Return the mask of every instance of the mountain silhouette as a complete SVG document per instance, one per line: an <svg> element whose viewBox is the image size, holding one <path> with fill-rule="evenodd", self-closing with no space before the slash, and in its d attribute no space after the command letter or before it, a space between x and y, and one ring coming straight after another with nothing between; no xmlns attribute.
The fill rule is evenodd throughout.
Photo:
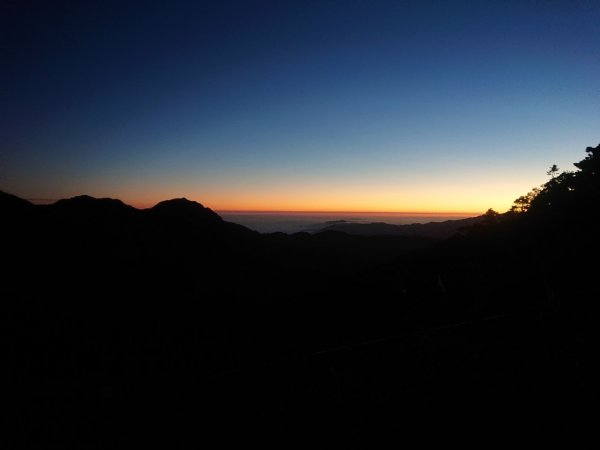
<svg viewBox="0 0 600 450"><path fill-rule="evenodd" d="M325 430L336 436L344 448L371 448L373 437L389 431L405 436L407 427L425 423L428 431L457 417L472 430L479 419L494 427L516 416L528 427L535 421L588 413L596 407L599 330L597 238L600 147L590 148L579 172L558 175L518 204L520 208L500 215L492 211L470 221L390 227L384 224L365 225L384 232L373 237L330 230L320 233L260 234L227 222L201 204L183 199L170 200L141 211L119 201L81 196L48 205L34 205L0 192L0 225L3 239L2 322L8 337L4 358L17 400L4 406L15 418L27 418L27 431L21 434L27 448L46 448L48 443L77 443L76 448L113 448L115 442L136 446L160 443L169 448L198 442L198 430L224 437L233 429L268 434L279 428L291 436L304 436L308 430ZM385 234L402 230L419 234L459 232L446 239Z"/></svg>
<svg viewBox="0 0 600 450"><path fill-rule="evenodd" d="M96 198L86 195L81 195L66 199L61 199L50 205L44 205L46 209L50 210L55 213L62 214L80 216L94 216L98 217L117 216L132 216L137 210L131 206L127 205L118 199L106 198Z"/></svg>
<svg viewBox="0 0 600 450"><path fill-rule="evenodd" d="M192 201L185 198L178 198L160 202L148 210L151 215L169 218L185 218L205 221L208 222L221 222L222 218L210 209L195 201Z"/></svg>
<svg viewBox="0 0 600 450"><path fill-rule="evenodd" d="M478 217L438 222L418 223L402 225L398 225L379 222L364 224L341 221L337 221L321 229L321 231L338 231L354 235L373 236L419 236L440 239L445 239L450 237L465 227L471 226L482 221L483 215Z"/></svg>
<svg viewBox="0 0 600 450"><path fill-rule="evenodd" d="M0 208L4 213L8 214L21 212L26 211L31 209L34 205L28 201L11 194L5 193L7 192L0 191Z"/></svg>

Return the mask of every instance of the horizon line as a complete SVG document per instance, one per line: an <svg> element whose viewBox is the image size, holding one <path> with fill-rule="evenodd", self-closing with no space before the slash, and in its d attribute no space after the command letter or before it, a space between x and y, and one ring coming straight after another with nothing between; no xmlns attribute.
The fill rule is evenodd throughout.
<svg viewBox="0 0 600 450"><path fill-rule="evenodd" d="M485 213L479 212L468 211L450 212L446 211L442 212L396 211L377 211L343 210L243 210L221 209L214 209L212 210L218 213L253 213L258 214L262 213L283 214L287 213L306 214L403 214L426 215L480 215Z"/></svg>
<svg viewBox="0 0 600 450"><path fill-rule="evenodd" d="M450 212L450 211L435 212L427 211L376 211L354 210L277 210L231 209L212 208L204 203L200 203L205 207L207 207L217 213L263 214L365 214L420 215L462 215L467 216L485 214L481 212L467 211ZM41 205L55 203L60 200L68 199L74 197L54 198L29 198L19 197L34 204ZM141 210L151 208L160 202L156 203L151 206L143 205L137 205L130 203L122 202L128 205ZM119 200L121 199L110 197L91 197L99 199L106 198Z"/></svg>
<svg viewBox="0 0 600 450"><path fill-rule="evenodd" d="M357 210L287 210L267 209L263 210L255 209L230 209L212 208L206 204L200 203L205 207L207 207L217 213L261 214L372 214L409 215L455 216L475 216L484 214L484 212L474 211L389 211ZM42 205L55 203L60 200L68 199L74 197L54 198L39 198L18 197L35 204ZM91 197L99 199L107 198L115 200L119 200L128 205L141 210L151 208L160 202L149 206L145 204L134 204L137 202L126 202L118 198L110 197ZM178 197L182 199L187 197ZM188 199L192 201L197 201L192 199Z"/></svg>

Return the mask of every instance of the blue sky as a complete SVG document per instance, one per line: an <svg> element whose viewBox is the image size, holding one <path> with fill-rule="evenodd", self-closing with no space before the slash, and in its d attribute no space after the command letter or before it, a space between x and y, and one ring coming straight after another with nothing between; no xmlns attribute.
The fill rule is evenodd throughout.
<svg viewBox="0 0 600 450"><path fill-rule="evenodd" d="M217 209L401 211L483 211L489 207L504 211L516 197L546 180L545 172L552 163L566 170L583 157L585 147L599 144L600 116L600 8L598 2L495 2L322 1L313 2L147 2L133 4L81 2L6 6L1 15L5 68L0 75L3 87L0 108L0 189L28 198L57 198L81 194L117 197L137 206L149 206L165 198L185 196Z"/></svg>

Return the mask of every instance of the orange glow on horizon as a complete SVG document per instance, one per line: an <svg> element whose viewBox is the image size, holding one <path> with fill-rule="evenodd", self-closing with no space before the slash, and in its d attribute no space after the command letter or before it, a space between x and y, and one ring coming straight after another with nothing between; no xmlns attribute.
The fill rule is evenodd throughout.
<svg viewBox="0 0 600 450"><path fill-rule="evenodd" d="M196 201L206 207L218 212L239 213L300 213L324 213L367 213L375 215L380 214L391 214L408 215L412 214L427 215L449 215L466 216L482 214L490 208L503 213L511 207L513 201L493 201L489 197L479 202L469 202L469 204L433 202L408 202L404 203L372 202L355 202L347 200L312 202L303 201L299 202L290 201L270 202L232 200L220 198L211 198L207 196L185 195L172 195L161 199L153 200L125 202L137 208L149 208L166 199L184 197L190 200Z"/></svg>
<svg viewBox="0 0 600 450"><path fill-rule="evenodd" d="M161 198L129 201L123 198L124 202L141 209L151 207L164 200L183 197L195 201L215 211L230 212L263 213L350 213L355 212L375 214L421 214L444 215L476 215L481 214L491 208L499 212L506 212L512 204L512 200L498 199L487 197L479 201L462 202L433 202L429 201L417 202L356 202L349 200L311 202L303 201L281 201L277 202L243 201L244 199L235 199L212 198L207 196L175 194Z"/></svg>
<svg viewBox="0 0 600 450"><path fill-rule="evenodd" d="M533 183L529 181L495 182L489 179L486 183L459 180L444 185L425 183L398 185L383 183L350 184L346 181L339 184L291 185L247 186L192 186L183 180L176 184L157 183L150 185L143 183L129 185L113 186L109 191L98 185L86 192L66 190L55 196L62 198L85 194L98 198L108 197L121 199L125 203L140 209L149 208L162 201L175 198L185 198L195 201L215 211L257 213L357 213L457 215L465 216L482 214L490 208L501 213L509 210L514 200L530 190Z"/></svg>
<svg viewBox="0 0 600 450"><path fill-rule="evenodd" d="M166 190L157 195L146 191L132 198L122 198L125 202L139 208L148 208L163 200L184 197L198 202L214 211L233 212L276 213L274 212L335 213L359 212L364 213L458 215L479 215L491 208L499 212L504 212L511 208L513 200L529 190L520 186L482 186L468 190L461 186L451 186L441 190L430 187L426 189L416 187L408 192L393 189L383 193L374 189L354 189L348 193L339 188L326 193L305 191L284 188L267 192L263 190L228 192L197 192L180 189Z"/></svg>
<svg viewBox="0 0 600 450"><path fill-rule="evenodd" d="M476 215L484 213L490 207L500 212L509 209L512 202L508 203L505 209L497 209L489 205L489 202L484 202L485 206L444 205L440 204L424 203L420 205L413 203L402 205L373 202L373 203L353 203L341 201L337 202L316 202L312 203L306 202L289 202L267 203L232 201L213 201L209 198L204 198L200 196L184 195L174 195L155 200L125 202L139 209L150 208L160 202L168 199L185 197L189 200L197 202L215 211L234 213L346 213L393 214L405 215L414 214L451 215Z"/></svg>

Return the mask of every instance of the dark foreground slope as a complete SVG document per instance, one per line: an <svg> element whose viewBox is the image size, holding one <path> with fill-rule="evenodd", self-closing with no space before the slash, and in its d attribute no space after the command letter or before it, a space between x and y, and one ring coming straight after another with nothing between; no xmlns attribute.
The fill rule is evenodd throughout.
<svg viewBox="0 0 600 450"><path fill-rule="evenodd" d="M82 197L40 207L1 194L4 269L2 286L3 326L9 333L5 353L16 401L9 404L13 426L23 445L31 447L119 448L136 446L204 447L215 434L222 443L235 438L283 447L324 430L341 447L374 448L393 435L402 443L410 433L452 424L458 434L470 436L475 428L512 430L522 418L525 430L541 418L563 423L595 403L598 395L596 361L598 301L597 263L584 255L598 255L597 220L598 171L583 168L577 176L548 185L526 212L487 216L468 232L433 246L434 241L419 238L350 236L332 232L315 235L261 235L225 221L197 203L178 199L141 212L120 202ZM593 149L587 159L597 161L600 150Z"/></svg>

